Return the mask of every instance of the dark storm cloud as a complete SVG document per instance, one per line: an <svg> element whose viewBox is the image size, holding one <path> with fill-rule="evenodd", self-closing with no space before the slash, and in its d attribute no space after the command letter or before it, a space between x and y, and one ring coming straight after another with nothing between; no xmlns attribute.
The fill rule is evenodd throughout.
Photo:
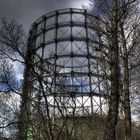
<svg viewBox="0 0 140 140"><path fill-rule="evenodd" d="M21 25L22 23L27 33L28 29L29 31L30 26L32 23L34 21L39 17L44 14L52 10L67 8L73 7L78 8L82 7L81 6L81 4L87 4L88 2L88 0L0 0L0 17L15 18Z"/></svg>

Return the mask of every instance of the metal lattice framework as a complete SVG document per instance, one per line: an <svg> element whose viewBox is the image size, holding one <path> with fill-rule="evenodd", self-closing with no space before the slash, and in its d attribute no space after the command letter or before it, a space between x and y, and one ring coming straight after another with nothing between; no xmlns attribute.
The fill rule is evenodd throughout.
<svg viewBox="0 0 140 140"><path fill-rule="evenodd" d="M34 23L31 30L30 35L31 40L30 41L31 45L34 50L33 62L34 66L34 71L33 78L36 83L34 89L37 94L40 95L40 99L43 103L42 97L46 96L47 100L49 103L49 109L52 115L82 115L90 115L96 113L101 113L106 112L107 106L107 81L105 77L105 62L102 55L99 51L96 51L98 47L98 43L95 42L98 38L94 29L94 26L90 20L94 21L94 17L87 12L87 10L81 9L73 9L69 8L71 9L66 9L54 11L43 16L36 21ZM39 83L35 78L37 74L41 79ZM41 82L42 88L40 85Z"/></svg>

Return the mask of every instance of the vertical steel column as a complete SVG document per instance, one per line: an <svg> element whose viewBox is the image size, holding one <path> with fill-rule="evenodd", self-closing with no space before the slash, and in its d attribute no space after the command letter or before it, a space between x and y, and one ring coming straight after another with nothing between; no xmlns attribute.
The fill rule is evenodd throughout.
<svg viewBox="0 0 140 140"><path fill-rule="evenodd" d="M41 97L40 93L41 95L41 86L39 86L39 92L37 94L37 113L40 114L39 112L40 110ZM37 134L34 136L37 137L39 140L40 136L40 133L41 129L40 131L41 127L40 120L40 116L39 115L35 118L37 118L37 126L38 126L37 130ZM38 25L36 22L33 26L34 33L35 31L36 33L35 32L36 35L34 35L35 38L35 42L37 38L37 33ZM40 63L41 66L43 61ZM39 74L43 73L42 72L41 73L42 69ZM39 49L42 49L42 45L41 48ZM36 42L35 43L36 46ZM42 42L41 41L41 43L42 43Z"/></svg>
<svg viewBox="0 0 140 140"><path fill-rule="evenodd" d="M40 74L43 81L44 79L44 60L43 62L44 58L44 54L45 42L46 26L46 17L44 16L43 15L42 20L40 24L42 24L42 29L41 27L42 33L42 37L41 48L42 50L41 55L41 59L40 62L41 60L40 65L41 69ZM41 130L40 130L42 126L41 125L43 124L39 124L39 129L38 127L39 134L38 132L37 136L39 140L41 135ZM40 111L41 97L41 91L38 96L39 104L39 109Z"/></svg>
<svg viewBox="0 0 140 140"><path fill-rule="evenodd" d="M72 114L73 120L72 118L73 123L72 121L73 125L72 130L72 135L75 135L75 122L74 124L75 120L74 122L75 118L74 119L75 115L75 108L76 110L75 101L75 95L77 95L73 92L75 92L74 85L74 79L73 81L74 76L73 63L74 63L73 60L75 56L74 57L73 46L73 30L72 32L73 28L73 10L74 9L70 8L70 24L71 32L70 36L71 48L71 55L70 53L71 61L71 68L72 66L71 71L72 85L73 85L72 88L72 90L70 98L72 98Z"/></svg>
<svg viewBox="0 0 140 140"><path fill-rule="evenodd" d="M109 95L110 97L109 92L108 82L108 78L107 74L108 76L107 71L106 61L105 60L103 64L104 72L104 76L103 74L104 78L104 92L106 96L106 104L109 105ZM108 109L108 108L107 107L107 109Z"/></svg>
<svg viewBox="0 0 140 140"><path fill-rule="evenodd" d="M102 117L102 102L101 98L103 97L99 96L100 105L99 103L100 113ZM98 86L100 96L101 94L101 87L100 89L101 84L100 81L100 77L98 75ZM97 71L99 75L99 64L97 60Z"/></svg>
<svg viewBox="0 0 140 140"><path fill-rule="evenodd" d="M83 101L84 95L82 94L81 97L82 95L82 115L84 115L84 110L85 112L84 105L84 99ZM81 84L82 82L82 75L81 77ZM83 93L83 85L82 87L82 93Z"/></svg>
<svg viewBox="0 0 140 140"><path fill-rule="evenodd" d="M73 26L73 21L72 16L73 18L73 11L71 7L70 10L70 31L71 29L70 34L71 49L71 55L70 53L71 61L71 78L72 82L71 80L73 86L72 87L71 92L72 90L71 95L72 100L73 114L74 117L75 113L75 106L74 108L75 103L73 102L75 102L74 97L75 99L75 93L73 93L74 91L74 81L73 80L74 76L73 63L74 56L73 47L73 30L72 32Z"/></svg>
<svg viewBox="0 0 140 140"><path fill-rule="evenodd" d="M92 87L91 74L90 60L89 44L90 39L89 41L88 30L88 28L87 23L88 25L87 20L87 11L86 9L84 13L85 15L85 25L86 35L87 41L86 39L87 49L87 53L88 63L89 77L89 82L90 90L90 94L91 108L91 112L92 116L94 112L93 109L93 102L92 91Z"/></svg>
<svg viewBox="0 0 140 140"><path fill-rule="evenodd" d="M40 62L41 60L40 65L41 69L40 70L40 74L42 77L41 76L42 80L44 79L43 74L44 76L43 68L44 70L44 60L43 62L44 58L44 52L45 44L45 40L46 26L46 19L45 15L42 19L42 20L40 24L44 24L42 26L44 27L41 28L42 32L42 39L41 46L42 52L41 53L41 57ZM39 103L41 99L41 97L40 93L41 95L41 91L38 96L39 96Z"/></svg>
<svg viewBox="0 0 140 140"><path fill-rule="evenodd" d="M43 18L43 21L41 22L45 23L43 25L43 30L42 28L43 33L42 40L42 45L41 43L42 47L42 61L43 61L44 57L44 53L45 43L46 29L46 21L47 19L45 15ZM42 66L43 66L43 62L42 62Z"/></svg>
<svg viewBox="0 0 140 140"><path fill-rule="evenodd" d="M55 104L57 99L56 98L57 94L56 96L57 93L56 88L56 79L58 75L57 72L57 58L58 60L57 55L57 49L58 45L57 47L58 43L58 15L59 15L58 11L55 11L55 26L54 35L55 45L55 49L54 60L55 58L54 67L54 91L53 95L54 101L54 107L53 118L55 118L56 114L56 109Z"/></svg>

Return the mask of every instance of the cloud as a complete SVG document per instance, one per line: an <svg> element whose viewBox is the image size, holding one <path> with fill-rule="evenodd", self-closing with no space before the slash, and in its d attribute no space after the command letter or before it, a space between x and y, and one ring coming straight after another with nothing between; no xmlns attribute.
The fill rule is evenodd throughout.
<svg viewBox="0 0 140 140"><path fill-rule="evenodd" d="M0 0L0 17L6 17L11 19L12 18L16 19L19 24L22 24L27 34L32 24L36 19L45 14L51 11L60 9L69 8L81 8L82 3L84 5L88 4L89 0ZM16 75L18 79L22 79L23 77L23 66L21 71L20 69L21 67L22 66L17 63L14 63L14 69L16 73Z"/></svg>
<svg viewBox="0 0 140 140"><path fill-rule="evenodd" d="M80 8L82 4L87 4L89 0L54 0L4 0L0 1L0 17L15 18L21 25L22 23L27 33L30 27L33 22L34 21L42 15L49 12L49 11L66 8Z"/></svg>

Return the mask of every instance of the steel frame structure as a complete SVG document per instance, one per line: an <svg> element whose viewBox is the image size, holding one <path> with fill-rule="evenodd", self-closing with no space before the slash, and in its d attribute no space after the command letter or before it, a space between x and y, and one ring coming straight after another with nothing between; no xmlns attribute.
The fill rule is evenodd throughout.
<svg viewBox="0 0 140 140"><path fill-rule="evenodd" d="M83 9L75 9L71 8L67 9L58 10L51 12L41 17L33 23L30 33L30 39L29 41L31 50L34 52L32 60L33 67L32 78L34 82L33 92L39 96L40 103L44 101L43 97L45 96L49 105L49 109L51 116L71 115L75 116L92 115L95 113L99 113L102 114L106 112L107 108L107 101L108 95L107 84L107 80L105 76L105 62L101 53L97 51L98 45L98 38L96 34L95 28L91 21L94 21L94 17L85 10ZM39 76L40 81L36 80Z"/></svg>

